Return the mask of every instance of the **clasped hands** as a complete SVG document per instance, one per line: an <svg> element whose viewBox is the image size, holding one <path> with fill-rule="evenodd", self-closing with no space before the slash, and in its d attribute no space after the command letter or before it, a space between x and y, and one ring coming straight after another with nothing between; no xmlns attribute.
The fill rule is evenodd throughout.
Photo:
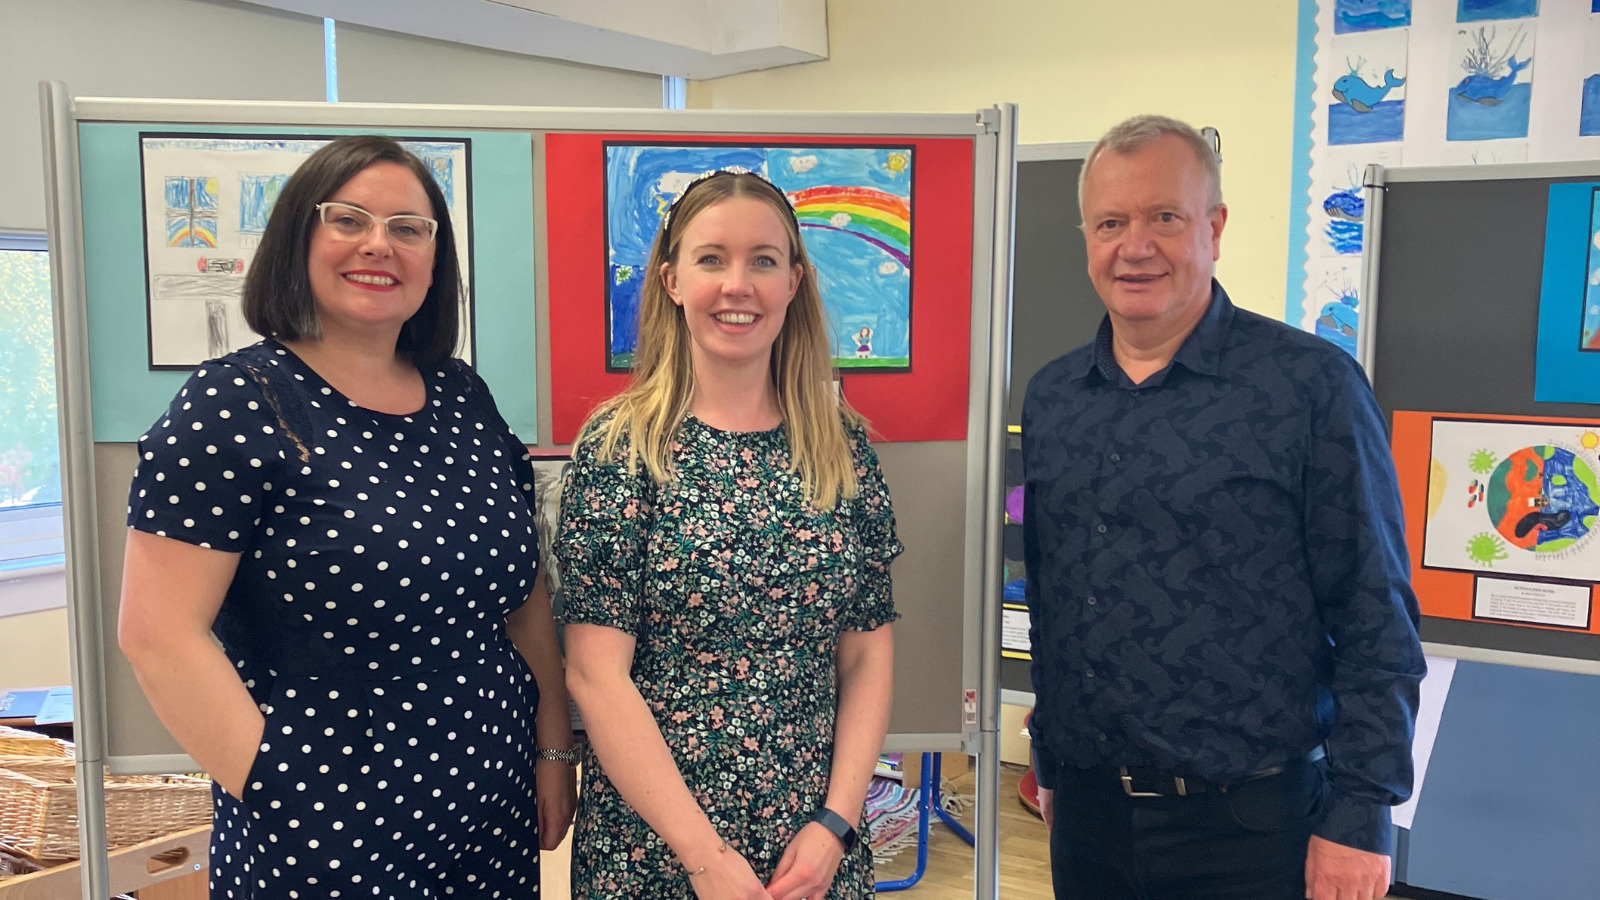
<svg viewBox="0 0 1600 900"><path fill-rule="evenodd" d="M764 886L743 856L731 847L704 860L704 869L689 879L698 900L823 900L832 884L844 854L840 840L820 824L808 823L796 834L781 858L770 882Z"/></svg>

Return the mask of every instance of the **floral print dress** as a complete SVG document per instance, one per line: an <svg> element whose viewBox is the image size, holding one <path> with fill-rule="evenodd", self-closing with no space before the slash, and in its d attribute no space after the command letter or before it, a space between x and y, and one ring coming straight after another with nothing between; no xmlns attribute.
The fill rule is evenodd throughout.
<svg viewBox="0 0 1600 900"><path fill-rule="evenodd" d="M600 465L593 436L579 444L565 487L555 553L563 575L563 622L614 626L636 637L631 677L652 712L685 782L720 834L768 882L792 838L827 798L838 695L835 656L842 631L875 629L896 619L888 565L902 550L878 459L861 428L849 432L859 490L830 510L820 511L804 499L800 478L792 472L785 429L757 432L722 432L689 415L674 447L675 480L657 485L642 464L629 475L626 441L619 442L616 462ZM591 751L586 751L573 851L572 889L575 900L693 898L690 882L666 845L620 795ZM863 838L841 864L827 900L853 900L874 895L871 851Z"/></svg>

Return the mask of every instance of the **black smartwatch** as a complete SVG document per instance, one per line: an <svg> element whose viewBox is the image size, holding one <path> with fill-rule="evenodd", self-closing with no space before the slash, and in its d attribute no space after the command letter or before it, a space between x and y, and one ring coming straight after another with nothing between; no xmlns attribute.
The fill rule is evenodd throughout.
<svg viewBox="0 0 1600 900"><path fill-rule="evenodd" d="M810 821L821 825L840 840L846 853L850 852L854 847L858 838L856 829L840 815L825 807L821 807L811 815Z"/></svg>

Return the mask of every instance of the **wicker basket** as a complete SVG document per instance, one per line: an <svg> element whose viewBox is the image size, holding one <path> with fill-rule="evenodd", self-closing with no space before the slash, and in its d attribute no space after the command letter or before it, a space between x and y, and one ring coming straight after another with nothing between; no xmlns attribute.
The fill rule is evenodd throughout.
<svg viewBox="0 0 1600 900"><path fill-rule="evenodd" d="M68 758L73 756L73 745L67 742L58 740L33 732L0 725L0 757L19 756L37 756L59 758Z"/></svg>
<svg viewBox="0 0 1600 900"><path fill-rule="evenodd" d="M73 760L36 757L0 757L0 842L29 858L44 862L59 862L78 858L79 848L75 770ZM185 776L106 776L104 790L107 815L108 847L115 848L139 843L170 833L210 823L212 809L210 782Z"/></svg>

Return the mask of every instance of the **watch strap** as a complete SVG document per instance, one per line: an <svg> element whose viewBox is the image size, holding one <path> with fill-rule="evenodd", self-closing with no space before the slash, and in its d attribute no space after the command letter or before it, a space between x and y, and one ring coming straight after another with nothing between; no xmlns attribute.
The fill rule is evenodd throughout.
<svg viewBox="0 0 1600 900"><path fill-rule="evenodd" d="M810 821L821 825L841 841L846 854L853 850L858 838L856 829L844 818L832 810L826 807L820 807L810 816Z"/></svg>

